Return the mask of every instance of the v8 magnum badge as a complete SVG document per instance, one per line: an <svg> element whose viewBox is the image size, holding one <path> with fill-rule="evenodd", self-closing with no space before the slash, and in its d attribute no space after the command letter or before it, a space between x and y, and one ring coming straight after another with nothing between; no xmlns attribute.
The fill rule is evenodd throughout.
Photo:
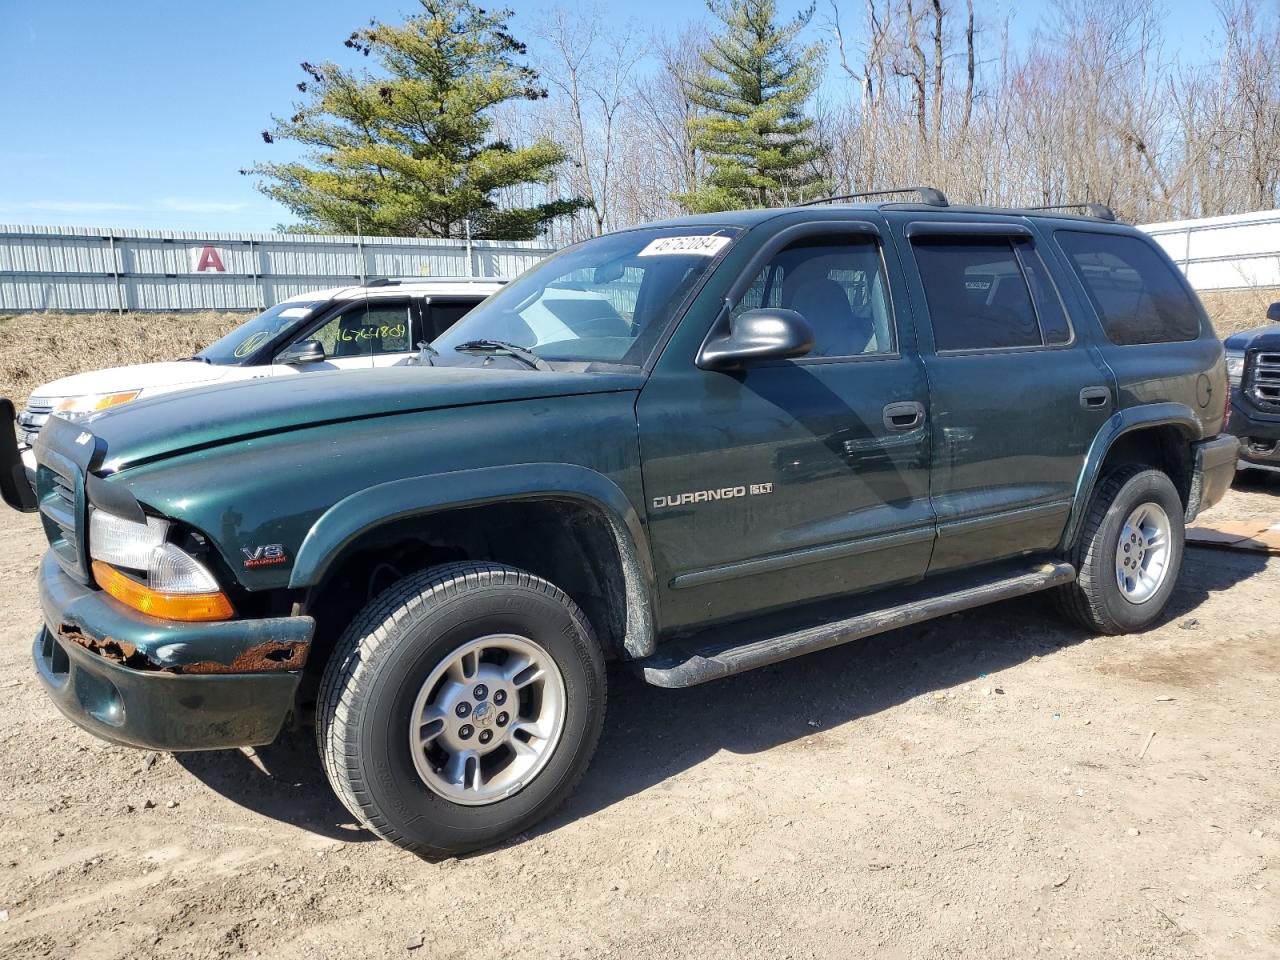
<svg viewBox="0 0 1280 960"><path fill-rule="evenodd" d="M254 547L241 547L242 553L244 557L243 566L247 568L259 567L284 563L288 560L286 552L281 544L267 544Z"/></svg>

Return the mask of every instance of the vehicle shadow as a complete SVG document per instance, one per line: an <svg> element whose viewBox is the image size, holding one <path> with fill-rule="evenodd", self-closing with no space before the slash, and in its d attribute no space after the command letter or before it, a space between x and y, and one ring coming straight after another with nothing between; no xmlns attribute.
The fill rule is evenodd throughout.
<svg viewBox="0 0 1280 960"><path fill-rule="evenodd" d="M984 678L1036 656L1049 657L1057 650L1085 642L1107 642L1067 623L1057 612L1049 595L1039 594L995 604L869 638L685 690L668 690L649 686L622 664L610 673L609 717L590 773L564 807L530 835L551 831L656 785L722 750L751 755L812 735L817 731L870 716L922 695L968 683L996 688L998 683ZM1179 584L1166 611L1165 622L1188 622L1210 595L1226 590L1266 567L1264 554L1188 548Z"/></svg>
<svg viewBox="0 0 1280 960"><path fill-rule="evenodd" d="M551 832L656 785L722 750L745 754L766 751L824 729L872 715L924 694L976 681L1011 666L1083 642L1105 642L1063 622L1045 595L1032 595L905 628L686 690L668 690L649 686L624 664L611 665L607 722L591 770L561 811L514 842ZM245 808L312 832L347 841L374 839L372 834L356 828L327 783L309 731L299 731L255 752L262 767L240 751L176 755L179 763L206 786ZM1187 620L1211 594L1226 590L1265 567L1265 555L1190 547L1179 586L1166 613L1166 621Z"/></svg>
<svg viewBox="0 0 1280 960"><path fill-rule="evenodd" d="M1232 489L1242 492L1252 493L1280 494L1280 474L1269 471L1259 470L1242 470L1237 473L1232 484Z"/></svg>
<svg viewBox="0 0 1280 960"><path fill-rule="evenodd" d="M287 731L272 744L249 752L237 750L174 754L176 762L207 787L242 807L268 818L287 823L319 835L348 842L358 842L377 839L373 834L363 829L342 805L328 783L316 748L313 730Z"/></svg>

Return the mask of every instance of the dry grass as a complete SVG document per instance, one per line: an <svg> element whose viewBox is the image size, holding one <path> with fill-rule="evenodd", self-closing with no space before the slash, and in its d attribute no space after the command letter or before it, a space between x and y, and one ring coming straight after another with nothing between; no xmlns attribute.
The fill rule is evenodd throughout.
<svg viewBox="0 0 1280 960"><path fill-rule="evenodd" d="M110 313L78 314L34 313L0 316L0 396L9 397L21 408L33 388L57 378L86 370L189 356L248 319L249 314L208 312L167 314L138 313L121 315ZM1266 306L1280 298L1280 288L1260 288L1202 293L1201 297L1220 337L1265 323Z"/></svg>
<svg viewBox="0 0 1280 960"><path fill-rule="evenodd" d="M1237 332L1266 324L1266 310L1272 302L1280 301L1280 287L1256 287L1241 290L1204 292L1200 296L1213 323L1215 331L1221 338Z"/></svg>
<svg viewBox="0 0 1280 960"><path fill-rule="evenodd" d="M0 396L11 398L20 409L33 389L54 379L83 371L121 365L188 357L249 318L250 314L207 312L168 314L136 313L120 315L113 313L76 314L34 313L0 316Z"/></svg>

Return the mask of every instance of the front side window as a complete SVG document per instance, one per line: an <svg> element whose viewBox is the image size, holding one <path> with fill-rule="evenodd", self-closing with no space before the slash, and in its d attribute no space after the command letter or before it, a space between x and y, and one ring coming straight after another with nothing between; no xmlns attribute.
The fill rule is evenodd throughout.
<svg viewBox="0 0 1280 960"><path fill-rule="evenodd" d="M563 250L495 293L434 341L436 364L478 363L474 344L497 341L528 349L550 364L563 363L567 370L595 365L638 367L646 362L685 299L711 270L741 231L735 228L699 225L637 229L598 237Z"/></svg>
<svg viewBox="0 0 1280 960"><path fill-rule="evenodd" d="M410 313L408 302L397 302L392 304L378 303L359 304L332 318L308 335L307 339L319 340L327 358L336 359L364 357L410 352Z"/></svg>
<svg viewBox="0 0 1280 960"><path fill-rule="evenodd" d="M1116 345L1174 342L1194 340L1200 335L1200 319L1195 304L1172 267L1148 242L1138 237L1110 233L1061 230L1055 235L1102 322L1107 337Z"/></svg>
<svg viewBox="0 0 1280 960"><path fill-rule="evenodd" d="M926 236L911 241L924 288L937 352L1000 349L1041 346L1045 344L1029 286L1011 237Z"/></svg>
<svg viewBox="0 0 1280 960"><path fill-rule="evenodd" d="M818 238L789 245L773 257L752 282L735 307L735 313L758 308L781 308L799 312L814 330L815 347L807 356L829 358L891 353L895 350L892 316L884 268L878 244L872 237L860 238Z"/></svg>

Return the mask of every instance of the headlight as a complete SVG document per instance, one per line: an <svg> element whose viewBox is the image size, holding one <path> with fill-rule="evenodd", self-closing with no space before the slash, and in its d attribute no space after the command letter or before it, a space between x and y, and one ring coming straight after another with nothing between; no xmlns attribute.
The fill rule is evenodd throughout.
<svg viewBox="0 0 1280 960"><path fill-rule="evenodd" d="M69 420L79 420L91 414L122 404L127 403L137 398L141 390L101 394L94 394L63 398L54 407L54 414Z"/></svg>
<svg viewBox="0 0 1280 960"><path fill-rule="evenodd" d="M224 620L234 615L234 610L212 573L196 559L166 539L170 525L167 521L149 517L146 523L139 523L96 509L90 513L89 549L95 579L103 590L124 604L149 615L173 620L192 621Z"/></svg>
<svg viewBox="0 0 1280 960"><path fill-rule="evenodd" d="M1230 353L1226 355L1227 372L1229 381L1231 385L1236 387L1240 386L1243 376L1245 360L1243 354L1238 354Z"/></svg>

